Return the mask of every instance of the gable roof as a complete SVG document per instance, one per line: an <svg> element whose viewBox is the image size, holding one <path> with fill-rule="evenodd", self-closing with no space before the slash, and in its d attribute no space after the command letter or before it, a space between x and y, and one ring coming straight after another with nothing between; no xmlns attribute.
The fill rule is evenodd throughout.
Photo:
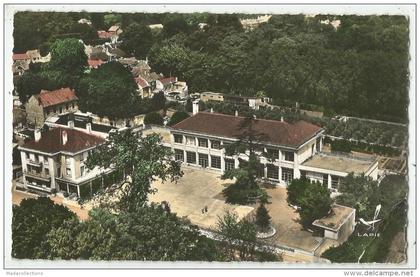
<svg viewBox="0 0 420 277"><path fill-rule="evenodd" d="M96 68L103 64L104 62L100 59L88 59L88 63L91 68Z"/></svg>
<svg viewBox="0 0 420 277"><path fill-rule="evenodd" d="M74 91L69 88L64 88L53 91L42 90L40 94L34 95L40 104L41 106L46 107L53 106L58 104L65 103L71 101L78 100L78 98L75 93Z"/></svg>
<svg viewBox="0 0 420 277"><path fill-rule="evenodd" d="M121 28L117 25L114 25L110 27L108 31L109 32L115 32Z"/></svg>
<svg viewBox="0 0 420 277"><path fill-rule="evenodd" d="M103 39L107 39L113 36L112 35L112 34L106 31L102 30L98 30L97 33L99 38Z"/></svg>
<svg viewBox="0 0 420 277"><path fill-rule="evenodd" d="M64 152L76 153L103 143L105 140L98 136L74 129L68 128L55 128L45 132L41 134L41 137L39 141L31 140L25 143L22 147L23 148L34 150L47 153L55 153L63 151ZM67 132L67 142L63 145L63 132Z"/></svg>
<svg viewBox="0 0 420 277"><path fill-rule="evenodd" d="M138 78L135 78L136 83L143 88L148 87L150 86L148 82L144 79L140 77L136 77Z"/></svg>
<svg viewBox="0 0 420 277"><path fill-rule="evenodd" d="M297 148L324 129L320 127L305 121L299 121L294 123L290 123L282 121L259 119L254 119L252 122L252 129L261 136L261 140L264 142L288 147ZM242 135L244 131L241 127L246 117L235 116L217 113L199 112L199 113L180 122L172 127L173 129L183 131L188 131L229 138L238 138Z"/></svg>
<svg viewBox="0 0 420 277"><path fill-rule="evenodd" d="M18 60L25 60L29 59L29 56L25 53L13 53L12 59L15 61Z"/></svg>
<svg viewBox="0 0 420 277"><path fill-rule="evenodd" d="M160 78L159 80L163 85L167 85L171 83L175 83L177 81L177 77L166 77L164 78Z"/></svg>

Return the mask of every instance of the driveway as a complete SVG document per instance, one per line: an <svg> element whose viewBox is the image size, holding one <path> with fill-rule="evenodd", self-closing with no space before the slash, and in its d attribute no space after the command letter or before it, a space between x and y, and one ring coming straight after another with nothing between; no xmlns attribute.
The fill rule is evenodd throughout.
<svg viewBox="0 0 420 277"><path fill-rule="evenodd" d="M255 209L249 206L235 205L227 204L219 195L225 187L226 181L220 180L220 174L197 168L183 167L184 176L175 183L158 181L154 182L152 186L158 190L157 194L149 195L149 202L159 202L166 201L170 204L171 211L176 213L180 217L186 217L194 224L204 229L214 229L217 225L218 217L223 215L226 211L232 211L236 213L241 220ZM207 208L207 212L203 211Z"/></svg>

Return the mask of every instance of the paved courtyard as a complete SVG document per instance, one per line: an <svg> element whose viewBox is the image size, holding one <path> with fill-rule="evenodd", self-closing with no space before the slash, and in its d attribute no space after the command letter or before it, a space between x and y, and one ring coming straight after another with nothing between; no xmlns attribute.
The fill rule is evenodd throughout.
<svg viewBox="0 0 420 277"><path fill-rule="evenodd" d="M158 189L157 193L149 197L149 201L158 202L165 201L169 202L172 211L176 213L181 217L187 217L192 223L197 225L202 228L211 229L215 227L218 220L218 216L222 216L226 210L234 211L242 218L248 215L251 217L257 205L248 206L234 205L226 204L221 195L224 185L232 181L222 181L219 174L200 169L188 167L183 167L184 175L177 183L165 182L156 181L152 186ZM281 246L302 250L308 252L314 252L321 243L322 239L318 237L314 237L310 232L303 230L301 226L298 222L299 216L297 212L287 204L287 192L286 188L277 187L266 189L270 197L267 207L272 218L272 222L278 232L274 236L266 241ZM207 206L208 212L202 213L202 210Z"/></svg>
<svg viewBox="0 0 420 277"><path fill-rule="evenodd" d="M221 180L219 174L200 169L183 167L184 176L175 183L168 181L163 183L159 181L154 182L153 187L159 190L157 193L149 196L149 201L154 202L158 202L167 201L170 205L171 211L176 213L180 217L186 217L194 224L205 229L214 229L217 225L218 217L223 215L226 211L232 211L236 213L240 219L250 214L255 209L249 206L231 205L220 199L220 194L225 187L226 181ZM203 211L207 206L207 212Z"/></svg>

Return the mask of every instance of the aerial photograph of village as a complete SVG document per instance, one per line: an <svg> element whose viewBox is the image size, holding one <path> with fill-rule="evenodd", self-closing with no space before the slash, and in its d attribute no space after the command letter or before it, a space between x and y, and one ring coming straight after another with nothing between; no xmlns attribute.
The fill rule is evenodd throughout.
<svg viewBox="0 0 420 277"><path fill-rule="evenodd" d="M398 15L316 14L177 12L146 12L133 8L132 12L54 11L23 10L13 14L13 52L4 54L12 57L13 65L5 68L13 73L13 142L4 142L12 148L13 175L5 189L12 195L11 254L12 260L89 261L214 262L218 263L245 262L288 264L406 264L407 260L408 197L409 115L409 17Z"/></svg>

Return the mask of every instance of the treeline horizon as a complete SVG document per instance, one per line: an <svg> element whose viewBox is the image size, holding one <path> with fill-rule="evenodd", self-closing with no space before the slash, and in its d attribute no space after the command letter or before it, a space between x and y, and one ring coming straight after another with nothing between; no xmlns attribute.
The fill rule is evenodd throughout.
<svg viewBox="0 0 420 277"><path fill-rule="evenodd" d="M121 49L129 56L149 60L152 70L187 82L191 93L209 91L251 96L262 93L273 98L274 105L293 106L298 102L301 107L322 111L328 115L340 114L398 122L407 122L409 75L408 69L409 55L409 39L408 18L400 16L319 15L315 16L295 15L273 15L270 20L251 31L244 30L239 19L256 17L261 14L159 13L95 13L19 12L14 15L14 52L18 53L37 48L46 54L54 41L63 37L79 37L86 43L103 43L97 36L97 30L107 30L111 25L119 24L123 30ZM330 24L320 23L327 20L340 20L340 26L336 29ZM163 24L163 30L150 30L148 24ZM92 25L76 23L81 18L92 20ZM198 23L207 23L201 29Z"/></svg>

